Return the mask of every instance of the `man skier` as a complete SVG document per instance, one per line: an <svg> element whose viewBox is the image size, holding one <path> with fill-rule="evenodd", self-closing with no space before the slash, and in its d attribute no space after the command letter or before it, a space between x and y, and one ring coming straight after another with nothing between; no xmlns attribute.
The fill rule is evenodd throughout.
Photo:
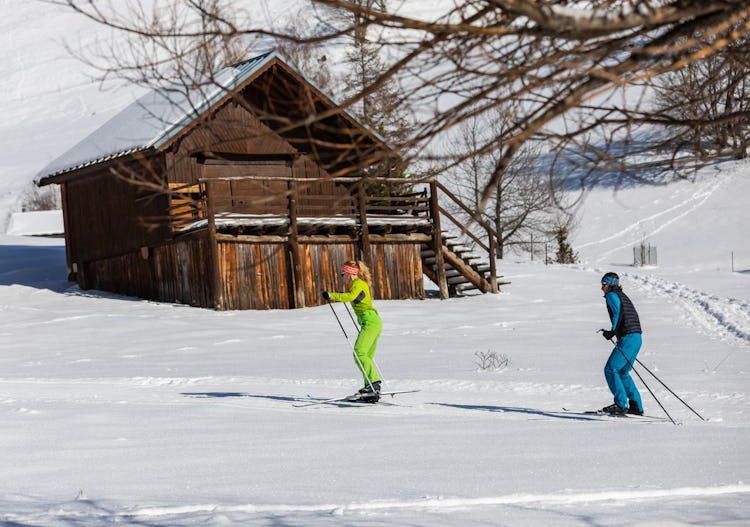
<svg viewBox="0 0 750 527"><path fill-rule="evenodd" d="M602 330L605 339L617 338L616 345L609 357L604 369L605 378L614 398L614 403L602 409L603 412L615 415L633 414L642 416L643 410L641 397L630 375L631 370L642 345L642 332L638 314L632 302L624 293L619 283L619 276L612 272L608 272L601 278L601 286L611 322L611 330Z"/></svg>

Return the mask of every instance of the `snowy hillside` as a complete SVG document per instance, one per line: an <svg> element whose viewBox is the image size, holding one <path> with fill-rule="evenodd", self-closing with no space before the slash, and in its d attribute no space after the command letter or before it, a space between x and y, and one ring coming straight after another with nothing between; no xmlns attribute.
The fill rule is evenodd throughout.
<svg viewBox="0 0 750 527"><path fill-rule="evenodd" d="M3 36L3 56L0 89L4 95L0 101L0 140L3 166L0 175L0 232L5 232L9 213L19 209L19 198L27 189L39 170L115 113L123 103L131 101L133 94L128 90L114 90L114 85L102 87L111 89L104 92L92 78L95 72L88 70L66 52L63 43L64 38L84 46L91 45L103 31L80 17L50 4L34 1L20 3L9 0L0 0L0 31Z"/></svg>
<svg viewBox="0 0 750 527"><path fill-rule="evenodd" d="M0 152L3 164L0 179L0 232L5 232L9 212L20 211L23 195L41 170L141 95L143 90L114 79L104 83L100 81L101 73L74 58L68 50L95 52L102 43L121 37L68 9L40 0L21 2L14 0L0 0L0 31L3 36L3 59L0 63L0 116ZM245 9L258 20L265 20L270 25L289 18L289 12L295 12L299 5L297 0L282 3L254 4ZM143 4L148 5L159 0L145 0Z"/></svg>
<svg viewBox="0 0 750 527"><path fill-rule="evenodd" d="M572 240L582 262L567 266L508 260L498 261L500 272L512 282L499 294L440 300L376 302L385 325L376 359L388 390L420 390L364 406L341 403L299 407L300 403L345 395L360 387L349 344L333 315L335 311L351 339L356 331L342 304L289 311L217 312L81 290L66 280L65 248L61 239L0 235L0 525L52 527L118 525L137 527L240 526L602 526L747 526L750 522L750 260L747 161L716 166L691 181L651 188L591 189L583 204ZM92 28L46 4L0 0L8 61L1 82L7 97L0 102L2 150L0 234L24 187L42 167L134 97L128 90L101 93L49 38L63 31L93 39ZM602 371L611 347L596 331L609 323L598 280L605 271L618 272L642 319L644 342L636 379L649 418L612 418L576 414L612 403ZM658 247L658 265L634 268L632 249L643 241ZM482 370L478 354L506 356L510 366L496 371ZM705 422L667 390L646 368L701 415Z"/></svg>

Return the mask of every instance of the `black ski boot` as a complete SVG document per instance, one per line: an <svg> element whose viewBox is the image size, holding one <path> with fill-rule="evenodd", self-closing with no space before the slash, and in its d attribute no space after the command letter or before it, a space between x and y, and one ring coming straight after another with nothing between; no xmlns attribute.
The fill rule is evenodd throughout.
<svg viewBox="0 0 750 527"><path fill-rule="evenodd" d="M633 401L629 401L629 407L627 411L627 414L642 416L643 414L643 410L639 408L637 404Z"/></svg>
<svg viewBox="0 0 750 527"><path fill-rule="evenodd" d="M357 392L362 395L371 394L379 394L381 385L381 381L376 381L366 385Z"/></svg>
<svg viewBox="0 0 750 527"><path fill-rule="evenodd" d="M620 407L616 404L613 404L606 407L602 408L601 412L611 415L619 416L624 415L628 412L628 408L624 408Z"/></svg>
<svg viewBox="0 0 750 527"><path fill-rule="evenodd" d="M381 383L380 381L376 381L372 383L365 386L361 389L358 392L360 396L359 400L366 403L375 403L379 401L379 396Z"/></svg>

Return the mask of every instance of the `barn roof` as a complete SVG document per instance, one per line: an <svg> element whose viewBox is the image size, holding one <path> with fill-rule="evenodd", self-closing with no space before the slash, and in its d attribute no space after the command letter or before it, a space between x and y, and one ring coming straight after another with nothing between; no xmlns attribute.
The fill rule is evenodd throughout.
<svg viewBox="0 0 750 527"><path fill-rule="evenodd" d="M255 102L263 113L282 113L286 119L274 119L267 123L304 153L314 152L323 163L334 169L337 162L340 166L356 164L351 156L361 154L365 150L389 150L383 139L347 112L341 109L315 85L283 60L280 55L272 51L260 55L220 71L212 81L200 89L191 90L188 94L169 94L162 90L152 90L132 103L72 148L50 163L38 174L42 185L56 182L59 176L90 166L126 157L137 152L158 151L191 126L200 116L228 99L236 90L245 88L267 71L273 71L276 79L281 75L286 90L306 84L316 93L317 105L310 109L300 108L292 93L280 94L271 101ZM356 145L356 149L349 147L350 152L344 154L341 147L326 152L326 145ZM311 133L324 134L323 141L309 137ZM256 90L263 97L269 96L266 87ZM323 111L327 116L318 122L318 115ZM275 65L280 67L269 70Z"/></svg>

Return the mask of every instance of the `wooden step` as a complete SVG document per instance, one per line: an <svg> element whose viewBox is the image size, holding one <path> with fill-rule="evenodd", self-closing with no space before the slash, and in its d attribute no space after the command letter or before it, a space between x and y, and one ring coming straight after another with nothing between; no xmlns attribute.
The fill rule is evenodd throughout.
<svg viewBox="0 0 750 527"><path fill-rule="evenodd" d="M482 292L489 292L492 288L489 274L490 266L482 257L474 253L473 249L466 246L453 236L444 234L442 238L443 246L443 271L450 296L454 296L467 291L476 290ZM438 275L436 267L437 257L434 249L427 243L423 243L420 248L420 255L425 273L434 282Z"/></svg>

